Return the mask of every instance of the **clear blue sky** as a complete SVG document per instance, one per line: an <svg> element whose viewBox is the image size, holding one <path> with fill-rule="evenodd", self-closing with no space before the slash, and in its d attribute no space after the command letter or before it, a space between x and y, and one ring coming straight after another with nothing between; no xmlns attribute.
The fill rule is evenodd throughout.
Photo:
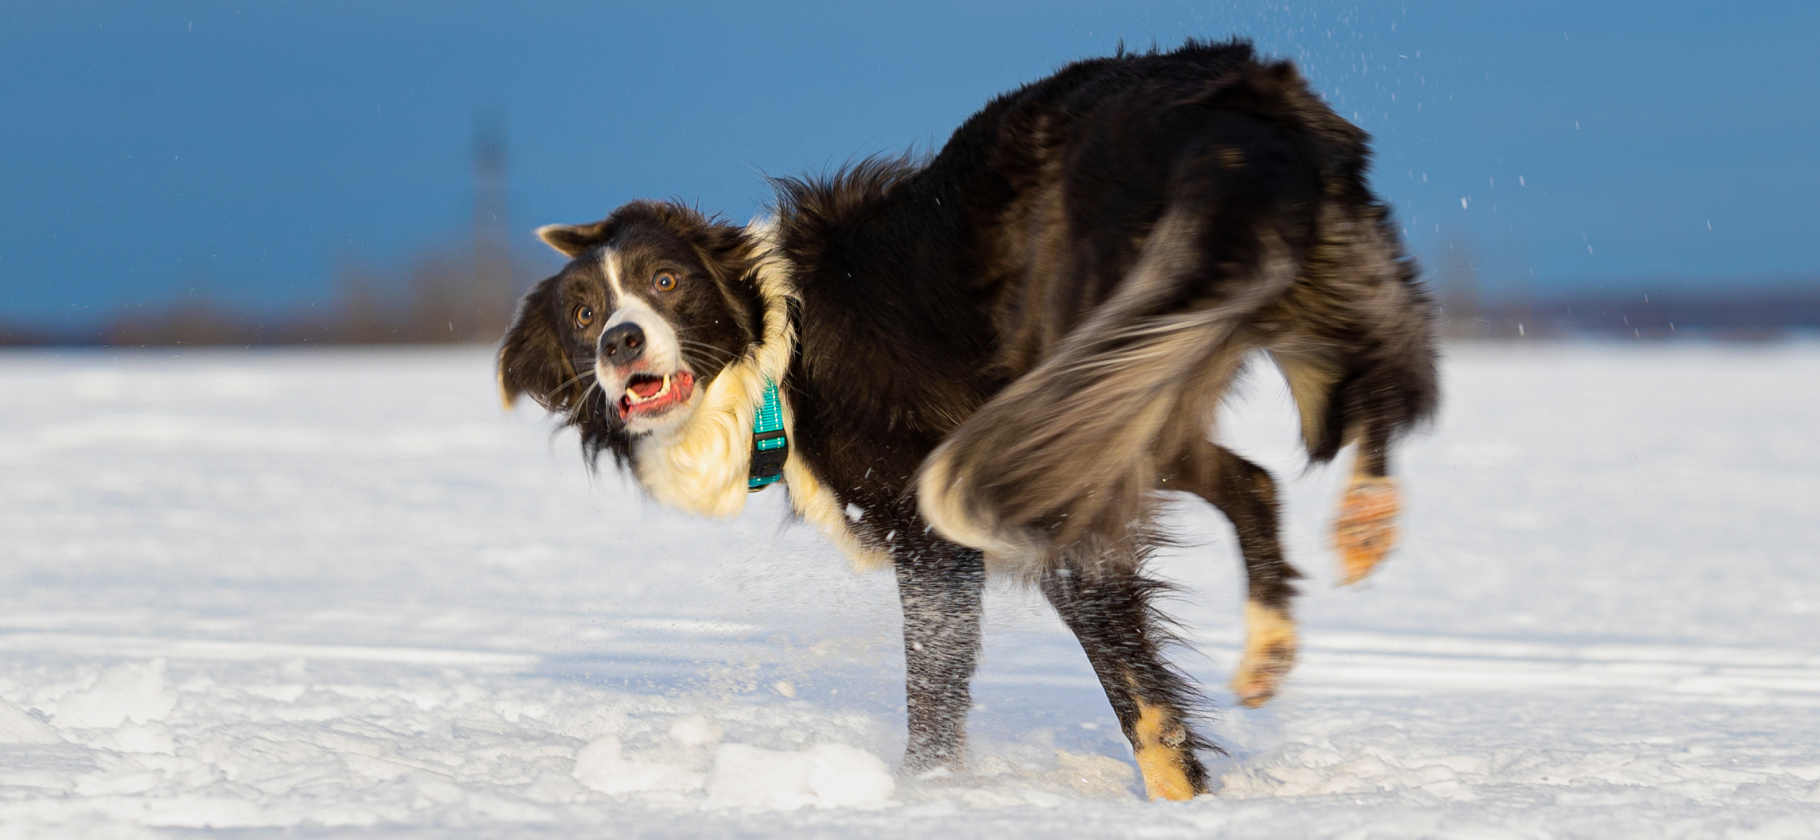
<svg viewBox="0 0 1820 840"><path fill-rule="evenodd" d="M1418 253L1432 269L1447 248L1469 248L1488 287L1631 289L1820 279L1820 48L1820 3L1559 2L1473 3L1003 2L708 4L337 2L20 2L0 4L0 321L56 327L90 325L122 305L168 302L198 286L229 305L270 309L333 300L336 264L349 258L398 267L425 249L462 244L470 218L469 146L477 114L500 113L509 129L512 227L521 232L543 223L592 219L633 196L676 196L744 219L767 198L760 174L817 171L867 153L933 147L989 97L1079 57L1193 37L1250 36L1267 52L1295 59L1332 104L1377 137L1376 187L1396 208Z"/></svg>

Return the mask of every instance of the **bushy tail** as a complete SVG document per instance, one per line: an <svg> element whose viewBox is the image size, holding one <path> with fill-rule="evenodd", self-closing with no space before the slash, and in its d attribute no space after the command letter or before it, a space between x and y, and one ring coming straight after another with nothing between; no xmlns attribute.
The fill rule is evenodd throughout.
<svg viewBox="0 0 1820 840"><path fill-rule="evenodd" d="M1187 412L1202 422L1205 405L1184 403L1200 369L1215 362L1246 317L1281 293L1297 276L1297 262L1281 231L1254 219L1223 229L1213 212L1178 201L1153 227L1138 258L1113 295L1061 340L1038 366L1011 384L953 432L926 460L916 485L921 513L945 538L985 551L1002 570L1039 573L1059 548L1082 538L1140 540L1157 480L1156 450L1159 438Z"/></svg>

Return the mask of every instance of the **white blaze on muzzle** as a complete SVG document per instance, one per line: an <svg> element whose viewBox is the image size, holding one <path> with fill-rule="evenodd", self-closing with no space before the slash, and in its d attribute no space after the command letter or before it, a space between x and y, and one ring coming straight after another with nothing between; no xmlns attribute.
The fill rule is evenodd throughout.
<svg viewBox="0 0 1820 840"><path fill-rule="evenodd" d="M626 366L624 373L648 371L660 375L682 369L679 340L675 330L664 317L640 299L629 297L620 299L621 307L610 316L602 330L603 339L614 327L629 323L636 325L644 335L643 352L635 361ZM597 366L613 368L618 364L605 356L601 346L597 343L596 352Z"/></svg>
<svg viewBox="0 0 1820 840"><path fill-rule="evenodd" d="M627 323L636 324L644 334L645 343L641 357L627 367L626 373L647 371L661 376L682 369L680 345L675 328L642 297L627 290L620 258L615 248L601 249L600 256L603 270L617 308L602 328L603 337L615 327ZM625 377L613 369L616 364L608 360L597 342L596 353L597 372L604 384L618 383L623 387Z"/></svg>
<svg viewBox="0 0 1820 840"><path fill-rule="evenodd" d="M632 432L655 431L682 418L672 410L687 405L693 395L693 374L683 363L678 334L674 326L641 296L626 292L617 254L611 249L604 249L601 259L617 308L605 322L595 348L595 376ZM608 351L616 328L635 326L641 339L634 352L622 343L611 356ZM626 339L623 329L618 342Z"/></svg>

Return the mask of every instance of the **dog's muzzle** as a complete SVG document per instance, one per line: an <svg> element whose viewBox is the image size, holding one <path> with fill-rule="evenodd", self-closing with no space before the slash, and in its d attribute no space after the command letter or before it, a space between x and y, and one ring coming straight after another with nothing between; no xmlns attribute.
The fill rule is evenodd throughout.
<svg viewBox="0 0 1820 840"><path fill-rule="evenodd" d="M643 329L636 323L628 321L604 331L600 337L598 347L599 356L610 365L622 367L630 365L643 357L647 341Z"/></svg>

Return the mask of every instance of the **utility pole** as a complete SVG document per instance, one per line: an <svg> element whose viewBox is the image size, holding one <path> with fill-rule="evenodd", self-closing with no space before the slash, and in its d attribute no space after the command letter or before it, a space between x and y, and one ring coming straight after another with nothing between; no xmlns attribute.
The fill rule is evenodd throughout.
<svg viewBox="0 0 1820 840"><path fill-rule="evenodd" d="M466 336L468 340L489 343L499 341L507 328L514 304L513 275L510 254L506 136L503 118L495 113L476 118L473 149L473 185L474 189L473 268L474 320Z"/></svg>
<svg viewBox="0 0 1820 840"><path fill-rule="evenodd" d="M1474 252L1469 239L1454 234L1443 241L1439 261L1440 298L1445 317L1444 329L1450 337L1461 338L1482 337L1490 333L1489 322L1482 320L1483 305L1478 269L1474 262Z"/></svg>

